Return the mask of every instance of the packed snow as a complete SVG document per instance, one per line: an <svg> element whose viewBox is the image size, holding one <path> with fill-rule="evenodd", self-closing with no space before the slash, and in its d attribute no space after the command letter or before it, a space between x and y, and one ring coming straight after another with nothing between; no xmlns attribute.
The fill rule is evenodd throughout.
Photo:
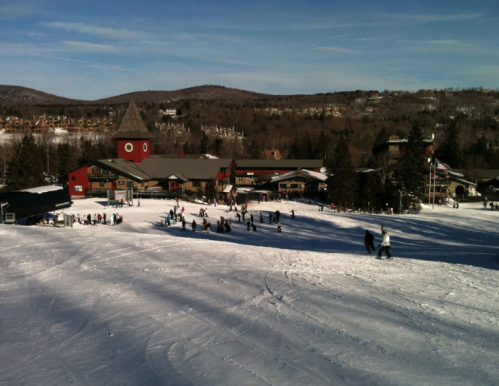
<svg viewBox="0 0 499 386"><path fill-rule="evenodd" d="M125 218L121 225L78 225L74 227L0 225L0 385L87 385L91 386L132 385L322 385L499 385L499 258L499 213L475 204L461 204L459 209L445 206L425 207L420 214L394 215L379 214L335 213L307 201L249 202L249 214L253 214L257 230L249 232L228 207L179 202L186 212L187 231L178 223L169 227L158 226L176 202L169 200L141 200L141 204L122 208L107 207L104 199L77 200L65 213L72 214L120 213ZM366 252L363 241L366 229L375 234L375 245L381 241L381 223L391 235L393 260L378 260ZM202 207L206 207L213 227L221 216L232 219L233 231L225 234L191 230L190 224ZM281 212L282 233L278 233L276 223L269 224L269 212ZM266 223L258 222L261 211Z"/></svg>

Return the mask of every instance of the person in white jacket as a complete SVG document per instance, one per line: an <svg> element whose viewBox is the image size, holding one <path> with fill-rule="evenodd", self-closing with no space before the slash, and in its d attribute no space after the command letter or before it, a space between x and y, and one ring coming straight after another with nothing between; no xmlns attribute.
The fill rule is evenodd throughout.
<svg viewBox="0 0 499 386"><path fill-rule="evenodd" d="M388 234L387 230L382 227L382 231L383 239L381 245L380 243L380 248L377 255L376 259L381 259L381 254L382 256L383 250L386 254L388 259L392 259L392 256L390 252L390 237Z"/></svg>

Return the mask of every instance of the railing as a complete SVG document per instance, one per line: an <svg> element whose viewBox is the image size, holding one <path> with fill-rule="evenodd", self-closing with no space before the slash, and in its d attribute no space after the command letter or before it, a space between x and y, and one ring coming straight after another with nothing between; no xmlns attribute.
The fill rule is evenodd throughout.
<svg viewBox="0 0 499 386"><path fill-rule="evenodd" d="M139 190L134 192L135 197L148 198L178 198L182 196L183 190L179 188L180 189L170 190L157 190L159 191L151 190Z"/></svg>
<svg viewBox="0 0 499 386"><path fill-rule="evenodd" d="M119 175L115 174L92 173L91 173L89 174L88 175L89 181L95 181L93 182L100 181L115 181L119 179Z"/></svg>

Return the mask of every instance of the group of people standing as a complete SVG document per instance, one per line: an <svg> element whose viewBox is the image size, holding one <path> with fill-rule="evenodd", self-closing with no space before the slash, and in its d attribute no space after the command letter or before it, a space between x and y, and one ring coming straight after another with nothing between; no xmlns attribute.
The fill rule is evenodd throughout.
<svg viewBox="0 0 499 386"><path fill-rule="evenodd" d="M83 225L90 225L94 226L99 224L106 225L117 225L123 222L123 215L119 215L118 213L113 213L108 221L106 213L101 214L99 213L93 215L89 214L85 216L80 216L80 214L72 215L73 223L79 223Z"/></svg>
<svg viewBox="0 0 499 386"><path fill-rule="evenodd" d="M487 205L490 206L490 210L495 211L499 211L499 204L492 202L494 201L488 202L487 197L485 197L483 204L484 209L487 209Z"/></svg>

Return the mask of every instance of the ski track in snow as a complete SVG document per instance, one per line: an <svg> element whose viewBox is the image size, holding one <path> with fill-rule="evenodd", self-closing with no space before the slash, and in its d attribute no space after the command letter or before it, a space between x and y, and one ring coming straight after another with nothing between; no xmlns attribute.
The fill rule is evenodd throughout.
<svg viewBox="0 0 499 386"><path fill-rule="evenodd" d="M142 200L142 207L120 208L126 219L120 226L77 226L72 228L0 226L0 385L238 385L499 385L499 295L497 214L474 207L426 209L421 215L393 216L317 212L317 206L296 202L250 204L250 212L258 220L260 210L268 220L268 212L280 209L284 233L277 234L275 224L257 223L257 232L248 232L224 206L208 208L212 225L217 216L233 217L234 231L228 234L182 231L179 224L166 229L152 225L173 205L171 201ZM390 230L395 259L390 261L377 260L366 254L363 244L364 229L370 229L380 241L379 227L382 223ZM104 209L98 200L75 201L74 213L96 213ZM191 221L200 206L182 202ZM295 210L297 219L290 219L291 208Z"/></svg>

